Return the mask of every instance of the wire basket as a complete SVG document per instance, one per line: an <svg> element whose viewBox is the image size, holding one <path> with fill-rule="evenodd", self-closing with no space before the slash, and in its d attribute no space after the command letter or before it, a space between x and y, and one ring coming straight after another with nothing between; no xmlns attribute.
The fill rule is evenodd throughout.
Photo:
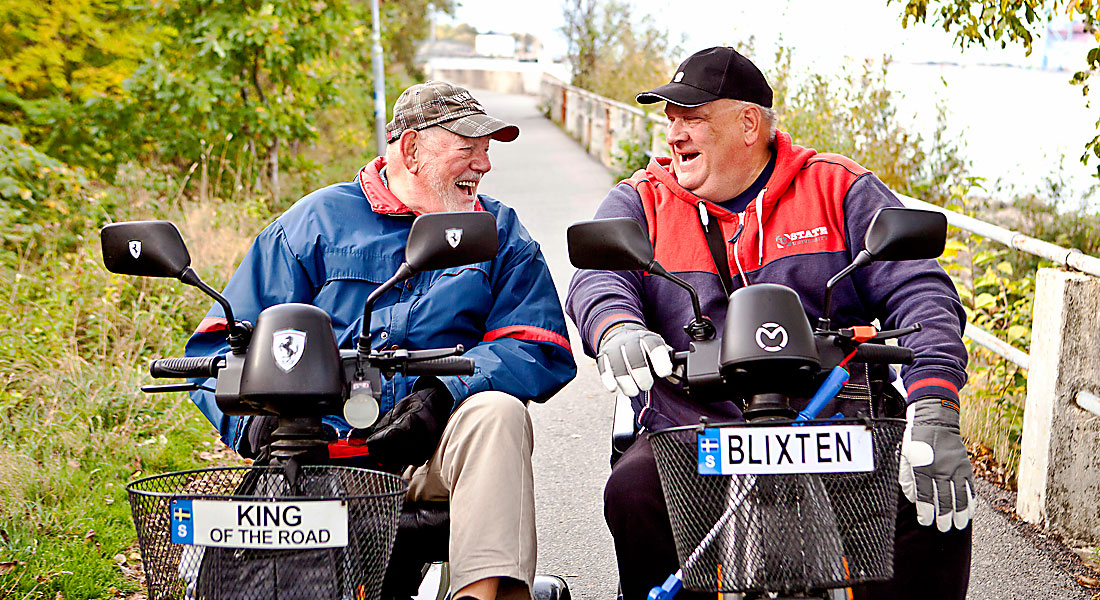
<svg viewBox="0 0 1100 600"><path fill-rule="evenodd" d="M143 561L150 600L169 599L223 600L296 599L377 600L397 530L400 510L408 484L396 475L359 468L326 466L300 467L291 477L280 467L245 467L205 469L171 473L136 480L127 486ZM261 530L240 531L252 535L252 542L277 540L286 531L284 542L311 545L340 542L328 539L332 534L292 530L288 525L302 522L301 514L308 511L341 515L346 508L346 544L325 547L291 548L225 547L173 542L173 532L185 532L180 519L199 521L199 506L242 511L249 524L278 525L279 510L283 510L285 527L268 538L259 537ZM299 507L295 511L285 508L289 505ZM339 503L316 504L325 500Z"/></svg>
<svg viewBox="0 0 1100 600"><path fill-rule="evenodd" d="M906 421L895 419L871 419L874 470L869 472L800 474L699 475L698 436L703 432L700 426L677 427L649 434L667 504L685 587L701 592L763 592L796 593L888 579L893 576L893 543L899 486L897 481L900 444ZM740 422L707 425L711 428L791 425L784 423L752 424ZM869 421L840 419L831 421L809 421L805 424L865 424Z"/></svg>

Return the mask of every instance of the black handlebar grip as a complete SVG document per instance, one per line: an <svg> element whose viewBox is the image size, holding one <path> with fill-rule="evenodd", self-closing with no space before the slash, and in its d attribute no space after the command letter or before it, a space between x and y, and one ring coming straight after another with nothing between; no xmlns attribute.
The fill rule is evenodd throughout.
<svg viewBox="0 0 1100 600"><path fill-rule="evenodd" d="M152 361L150 365L150 374L155 378L199 378L216 376L223 363L223 357L219 356L212 357L196 357L157 359Z"/></svg>
<svg viewBox="0 0 1100 600"><path fill-rule="evenodd" d="M912 349L906 347L869 343L864 343L859 346L852 360L860 362L879 364L912 364L914 358L914 354Z"/></svg>
<svg viewBox="0 0 1100 600"><path fill-rule="evenodd" d="M473 375L475 362L470 358L452 356L407 363L404 372L408 375Z"/></svg>

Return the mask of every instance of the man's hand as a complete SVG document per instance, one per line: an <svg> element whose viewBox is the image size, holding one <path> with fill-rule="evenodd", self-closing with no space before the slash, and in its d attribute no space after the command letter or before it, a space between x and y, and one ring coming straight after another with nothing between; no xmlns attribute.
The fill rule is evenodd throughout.
<svg viewBox="0 0 1100 600"><path fill-rule="evenodd" d="M353 430L349 437L362 439L368 449L371 460L378 463L383 469L396 472L407 466L418 466L427 462L436 449L453 406L454 401L447 389L436 381L434 385L430 385L405 397L383 416L373 428L365 430ZM420 378L424 380L435 378Z"/></svg>
<svg viewBox="0 0 1100 600"><path fill-rule="evenodd" d="M612 327L604 336L599 346L597 358L597 365L604 386L611 392L618 390L628 397L635 397L642 391L651 389L654 382L654 374L658 377L665 377L672 374L671 349L661 336L636 323L626 322Z"/></svg>
<svg viewBox="0 0 1100 600"><path fill-rule="evenodd" d="M948 532L953 526L961 530L968 526L973 510L973 470L960 434L959 413L952 403L936 398L925 398L911 403L907 409L907 423L902 443L899 480L903 492L908 500L916 504L918 523L925 526L934 523L941 532Z"/></svg>

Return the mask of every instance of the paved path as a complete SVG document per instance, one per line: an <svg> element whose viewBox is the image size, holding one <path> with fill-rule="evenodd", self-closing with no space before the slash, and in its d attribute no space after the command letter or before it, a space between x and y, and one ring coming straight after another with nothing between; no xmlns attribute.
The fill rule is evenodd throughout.
<svg viewBox="0 0 1100 600"><path fill-rule="evenodd" d="M539 540L539 571L566 576L574 597L583 600L611 600L616 592L617 578L612 545L602 518L602 486L607 477L612 400L597 379L594 361L581 353L575 330L569 327L579 370L578 377L550 402L531 408L536 431L535 466ZM513 206L533 236L541 244L562 298L573 270L568 262L564 231L570 223L591 218L613 181L607 170L538 111L537 98L479 92L475 93L491 113L518 125L522 131L518 141L507 144L494 142L491 152L493 170L484 180L480 190ZM990 506L991 494L980 490L975 530L970 600L1034 599L1089 599L1093 594L1075 583L1073 577L1021 532L1022 528Z"/></svg>

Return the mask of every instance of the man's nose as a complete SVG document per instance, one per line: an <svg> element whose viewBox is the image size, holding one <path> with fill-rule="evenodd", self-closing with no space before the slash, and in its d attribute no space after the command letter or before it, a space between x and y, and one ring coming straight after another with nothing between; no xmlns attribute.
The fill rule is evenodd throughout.
<svg viewBox="0 0 1100 600"><path fill-rule="evenodd" d="M472 169L481 173L488 173L491 169L491 162L489 158L488 153L483 151L476 153L471 164Z"/></svg>
<svg viewBox="0 0 1100 600"><path fill-rule="evenodd" d="M666 142L670 145L687 140L686 129L678 122L670 122L667 128L666 135Z"/></svg>

